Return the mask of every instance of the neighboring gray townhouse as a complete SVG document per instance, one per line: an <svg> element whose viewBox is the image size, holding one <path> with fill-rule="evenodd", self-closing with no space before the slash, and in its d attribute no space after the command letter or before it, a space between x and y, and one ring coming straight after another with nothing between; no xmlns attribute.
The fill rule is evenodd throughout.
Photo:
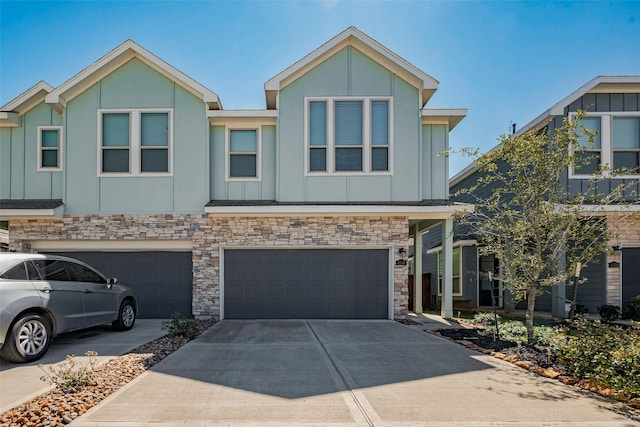
<svg viewBox="0 0 640 427"><path fill-rule="evenodd" d="M444 246L442 315L452 316L452 215L459 207L448 198L448 159L440 154L448 148L448 133L467 115L465 109L431 109L425 107L438 87L437 81L352 26L265 83L265 110L224 110L219 96L129 39L55 89L42 81L0 109L0 220L8 220L10 250L66 254L86 262L138 290L141 317L168 317L173 311L202 318L396 318L408 314L408 252L413 241L421 255L421 240L412 238L435 224L441 224Z"/></svg>
<svg viewBox="0 0 640 427"><path fill-rule="evenodd" d="M627 204L608 206L602 214L607 217L607 227L617 236L608 243L608 251L582 271L582 276L587 278L587 282L580 285L577 302L594 314L600 305L607 304L622 306L623 302L640 293L640 222L632 213L638 211L638 202L640 170L640 76L598 76L566 97L516 132L518 136L532 129L550 132L561 126L564 118L573 119L579 109L587 112L581 123L588 129L597 131L591 155L600 159L579 171L567 170L564 178L572 195L587 189L587 181L597 168L613 169L624 167L630 172L602 182L598 190L605 193L623 182L627 187ZM501 262L492 255L480 256L473 236L465 235L463 228L454 235L453 263L453 285L454 305L460 307L492 307L492 295L499 308L514 309L515 305L499 280L489 281L491 271L498 278ZM424 282L439 275L438 261L441 251L440 224L423 233L424 260L423 264ZM536 304L537 310L552 312L556 316L565 316L565 300L573 294L569 286L557 286L538 298ZM480 173L472 163L450 180L451 195L476 183ZM440 296L434 288L431 299L435 306L439 303ZM458 201L471 202L470 196L461 196ZM491 188L485 188L480 191L491 192Z"/></svg>

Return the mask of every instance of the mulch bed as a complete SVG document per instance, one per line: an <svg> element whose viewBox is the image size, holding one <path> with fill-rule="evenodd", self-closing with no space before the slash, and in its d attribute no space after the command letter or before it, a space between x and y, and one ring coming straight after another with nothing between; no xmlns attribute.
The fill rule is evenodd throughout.
<svg viewBox="0 0 640 427"><path fill-rule="evenodd" d="M179 334L171 333L145 344L123 355L110 360L96 369L96 378L93 384L79 388L72 392L65 392L59 388L49 391L0 415L0 427L33 427L31 426L59 427L67 425L111 394L187 343L187 339ZM214 325L214 320L197 321L198 335Z"/></svg>

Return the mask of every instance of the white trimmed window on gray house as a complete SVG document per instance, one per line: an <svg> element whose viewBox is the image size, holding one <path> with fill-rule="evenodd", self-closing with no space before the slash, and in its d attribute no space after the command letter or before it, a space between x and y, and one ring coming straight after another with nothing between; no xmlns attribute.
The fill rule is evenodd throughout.
<svg viewBox="0 0 640 427"><path fill-rule="evenodd" d="M580 166L570 169L571 176L589 176L601 169L606 173L615 173L623 176L637 177L640 173L640 116L637 112L633 113L621 112L609 112L605 113L589 113L581 119L581 123L586 129L597 132L590 143L585 135L579 141L580 147L576 154ZM570 119L575 120L575 114L571 114Z"/></svg>
<svg viewBox="0 0 640 427"><path fill-rule="evenodd" d="M37 130L38 144L38 148L37 171L51 171L62 170L62 126L38 126Z"/></svg>
<svg viewBox="0 0 640 427"><path fill-rule="evenodd" d="M453 248L452 255L452 268L453 272L452 285L453 283L452 292L452 296L462 296L462 287L461 276L462 264L461 247L459 246ZM442 294L442 272L443 268L442 263L442 250L437 252L438 272L438 295L441 296Z"/></svg>
<svg viewBox="0 0 640 427"><path fill-rule="evenodd" d="M98 170L99 175L166 175L172 173L172 110L137 110L102 110L98 111L99 134L98 139L100 152Z"/></svg>
<svg viewBox="0 0 640 427"><path fill-rule="evenodd" d="M307 167L307 174L341 174L374 173L387 174L391 173L392 119L392 97L335 97L333 98L307 98L305 104L305 132Z"/></svg>

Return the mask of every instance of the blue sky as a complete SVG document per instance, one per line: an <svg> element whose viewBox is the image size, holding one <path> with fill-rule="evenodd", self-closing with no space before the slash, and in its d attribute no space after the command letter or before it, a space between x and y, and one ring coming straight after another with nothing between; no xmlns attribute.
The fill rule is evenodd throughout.
<svg viewBox="0 0 640 427"><path fill-rule="evenodd" d="M640 1L614 2L596 1L574 2L458 1L233 1L111 1L41 2L0 0L0 106L5 104L41 79L56 87L124 41L130 38L218 94L225 109L265 109L263 83L352 24L439 81L439 89L427 106L431 108L468 108L468 117L451 132L450 143L453 148L478 147L484 152L494 146L499 135L508 131L512 122L522 126L597 75L640 75ZM453 155L450 164L450 176L463 168L469 160Z"/></svg>

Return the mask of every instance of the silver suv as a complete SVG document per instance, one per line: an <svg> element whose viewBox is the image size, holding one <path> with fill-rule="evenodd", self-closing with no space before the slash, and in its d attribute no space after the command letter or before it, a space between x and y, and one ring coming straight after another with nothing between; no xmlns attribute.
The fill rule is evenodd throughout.
<svg viewBox="0 0 640 427"><path fill-rule="evenodd" d="M112 323L115 330L130 330L135 323L137 308L135 295L131 288L118 284L116 279L108 279L91 267L74 259L59 256L38 254L1 253L0 261L0 356L12 362L30 362L38 359L45 354L53 338L58 334L108 323Z"/></svg>

